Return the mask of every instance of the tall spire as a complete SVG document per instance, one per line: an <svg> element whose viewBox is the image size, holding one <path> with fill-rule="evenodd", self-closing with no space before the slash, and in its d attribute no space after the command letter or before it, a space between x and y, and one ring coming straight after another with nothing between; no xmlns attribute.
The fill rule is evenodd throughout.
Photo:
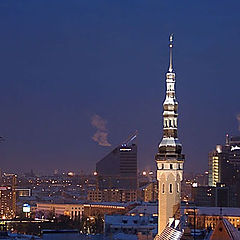
<svg viewBox="0 0 240 240"><path fill-rule="evenodd" d="M168 70L171 74L173 71L173 65L172 60L173 62L172 55L173 41L173 34L171 34L169 38L169 45L170 55L169 62L170 60L169 66L169 70Z"/></svg>
<svg viewBox="0 0 240 240"><path fill-rule="evenodd" d="M157 165L158 194L158 235L155 239L162 239L162 232L165 233L165 229L168 223L170 219L174 218L179 215L180 217L181 191L181 182L183 178L183 169L185 156L182 153L182 146L178 138L177 129L178 131L178 103L175 96L175 75L173 68L173 59L172 55L173 45L173 34L171 34L169 40L169 51L170 55L168 72L166 74L166 94L165 99L163 105L163 136L161 141L158 147L158 151L155 158ZM172 220L169 222L172 223Z"/></svg>

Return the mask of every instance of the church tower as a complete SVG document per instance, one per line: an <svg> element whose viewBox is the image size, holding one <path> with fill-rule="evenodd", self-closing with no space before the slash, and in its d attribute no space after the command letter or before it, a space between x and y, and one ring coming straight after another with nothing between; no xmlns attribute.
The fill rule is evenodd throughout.
<svg viewBox="0 0 240 240"><path fill-rule="evenodd" d="M182 146L178 139L177 131L178 125L178 103L175 96L175 74L173 68L173 59L172 55L173 47L173 35L170 35L169 47L170 55L170 60L168 72L166 74L166 95L165 100L163 104L163 137L161 142L158 148L158 152L155 157L157 165L157 178L159 187L158 206L158 234L159 236L168 223L170 217L174 217L178 214L181 201L181 183L183 176L183 166L185 157L182 153Z"/></svg>

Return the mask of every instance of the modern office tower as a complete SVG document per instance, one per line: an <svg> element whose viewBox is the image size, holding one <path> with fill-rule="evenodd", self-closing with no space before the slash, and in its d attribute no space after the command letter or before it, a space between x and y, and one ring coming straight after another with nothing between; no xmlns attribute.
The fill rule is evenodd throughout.
<svg viewBox="0 0 240 240"><path fill-rule="evenodd" d="M215 150L209 153L209 186L216 186L218 182L219 183L223 183L227 185L233 185L239 183L240 177L240 137L231 137L230 140L227 134L226 142L225 145L217 145Z"/></svg>
<svg viewBox="0 0 240 240"><path fill-rule="evenodd" d="M17 179L17 175L15 174L8 174L4 173L2 176L1 182L0 193L0 207L1 211L0 215L4 218L10 219L15 217L16 213L16 191Z"/></svg>
<svg viewBox="0 0 240 240"><path fill-rule="evenodd" d="M138 186L137 181L137 145L132 143L126 143L117 147L101 160L96 164L97 180L97 189L100 190L114 189L123 190L137 190Z"/></svg>
<svg viewBox="0 0 240 240"><path fill-rule="evenodd" d="M7 186L1 186L0 189L0 215L1 219L11 219L15 217L16 213L16 200L15 193L12 188L13 187Z"/></svg>
<svg viewBox="0 0 240 240"><path fill-rule="evenodd" d="M222 150L222 146L221 145L217 145L215 150L209 153L209 162L208 160L209 166L209 186L213 186L216 187L217 183L221 182L220 175L220 170L221 166L220 162Z"/></svg>
<svg viewBox="0 0 240 240"><path fill-rule="evenodd" d="M223 195L223 192L227 192L225 201L221 201L221 198L216 193L217 201L217 205L228 205L232 207L240 207L240 137L231 137L230 139L227 134L225 145L217 145L215 150L209 153L209 186L217 187L217 191Z"/></svg>
<svg viewBox="0 0 240 240"><path fill-rule="evenodd" d="M166 96L165 100L163 104L163 136L161 143L159 145L158 152L155 157L157 165L157 177L159 188L158 199L159 203L158 222L158 235L160 235L167 225L169 221L169 219L178 215L181 198L181 183L183 176L183 166L185 157L182 153L182 146L178 139L177 131L178 127L177 123L178 117L178 104L176 100L175 93L175 74L173 70L172 57L173 41L173 37L171 34L170 38L170 42L169 46L170 50L170 63L168 71L166 75Z"/></svg>
<svg viewBox="0 0 240 240"><path fill-rule="evenodd" d="M231 137L229 143L229 147L227 148L228 152L224 153L227 155L228 153L228 158L223 159L222 169L221 174L221 182L222 182L228 185L233 185L240 184L240 138L239 136L237 137Z"/></svg>

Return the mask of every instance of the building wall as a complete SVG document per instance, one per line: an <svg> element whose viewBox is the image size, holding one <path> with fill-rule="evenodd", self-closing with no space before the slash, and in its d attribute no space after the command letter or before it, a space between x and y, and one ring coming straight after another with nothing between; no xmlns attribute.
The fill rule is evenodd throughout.
<svg viewBox="0 0 240 240"><path fill-rule="evenodd" d="M42 212L46 217L48 214L52 214L55 216L65 215L70 217L70 219L78 219L82 218L84 209L84 205L82 204L60 204L42 203L37 203L37 207L36 211L38 212Z"/></svg>
<svg viewBox="0 0 240 240"><path fill-rule="evenodd" d="M97 187L99 190L110 189L115 189L122 190L120 189L136 190L138 186L137 181L137 144L133 144L129 146L128 145L120 146L116 148L96 164L97 180Z"/></svg>
<svg viewBox="0 0 240 240"><path fill-rule="evenodd" d="M125 214L128 210L128 208L127 207L114 204L110 204L106 203L107 204L84 204L84 215L87 216L97 216L99 215L103 216L106 214Z"/></svg>
<svg viewBox="0 0 240 240"><path fill-rule="evenodd" d="M182 175L182 171L177 170L174 166L173 169L164 170L158 170L157 173L157 178L159 182L159 188L158 192L159 196L159 208L158 212L159 220L158 229L158 233L161 233L166 226L170 217L174 217L175 215L179 215L178 212L180 204L181 185Z"/></svg>
<svg viewBox="0 0 240 240"><path fill-rule="evenodd" d="M196 206L207 206L211 207L215 206L215 201L216 189L215 187L205 186L199 186L197 187L192 187L191 196L192 196L191 201L193 201L194 202Z"/></svg>
<svg viewBox="0 0 240 240"><path fill-rule="evenodd" d="M219 183L221 181L220 176L220 157L218 152L214 150L215 151L210 152L209 155L209 186L211 186L216 187L217 183Z"/></svg>
<svg viewBox="0 0 240 240"><path fill-rule="evenodd" d="M0 187L0 214L1 218L6 219L11 219L15 217L16 215L16 198L14 190L9 186Z"/></svg>
<svg viewBox="0 0 240 240"><path fill-rule="evenodd" d="M17 175L15 174L8 174L4 173L1 177L0 198L1 196L0 202L0 206L1 210L0 214L2 218L12 219L13 218L16 216L16 191L17 179Z"/></svg>
<svg viewBox="0 0 240 240"><path fill-rule="evenodd" d="M95 189L97 190L89 190L88 193L87 200L93 202L132 202L137 201L137 190L127 190L109 189L101 190Z"/></svg>
<svg viewBox="0 0 240 240"><path fill-rule="evenodd" d="M143 201L146 202L153 202L157 200L158 198L158 186L157 182L152 182L150 183L146 186L143 188Z"/></svg>
<svg viewBox="0 0 240 240"><path fill-rule="evenodd" d="M195 212L195 220L196 228L199 229L208 229L209 227L213 229L217 226L217 224L221 217L224 218L226 218L234 227L239 228L240 228L240 214L235 216L231 215L227 215L225 214L222 216L220 216L220 209L218 215L213 215L203 214L199 213L199 211L196 207ZM190 208L192 209L185 209L184 211L186 215L187 213L188 218L188 222L193 228L194 224L194 209ZM208 211L211 212L211 210Z"/></svg>

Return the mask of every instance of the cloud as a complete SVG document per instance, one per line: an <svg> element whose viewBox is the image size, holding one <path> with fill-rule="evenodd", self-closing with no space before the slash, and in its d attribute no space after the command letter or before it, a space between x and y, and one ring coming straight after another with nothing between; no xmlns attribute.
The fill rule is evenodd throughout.
<svg viewBox="0 0 240 240"><path fill-rule="evenodd" d="M236 117L238 121L238 129L240 132L240 112Z"/></svg>
<svg viewBox="0 0 240 240"><path fill-rule="evenodd" d="M107 121L98 115L96 114L92 116L91 121L91 125L97 129L97 130L92 139L96 142L101 146L111 146L111 145L108 141L108 131L106 125L107 125Z"/></svg>

